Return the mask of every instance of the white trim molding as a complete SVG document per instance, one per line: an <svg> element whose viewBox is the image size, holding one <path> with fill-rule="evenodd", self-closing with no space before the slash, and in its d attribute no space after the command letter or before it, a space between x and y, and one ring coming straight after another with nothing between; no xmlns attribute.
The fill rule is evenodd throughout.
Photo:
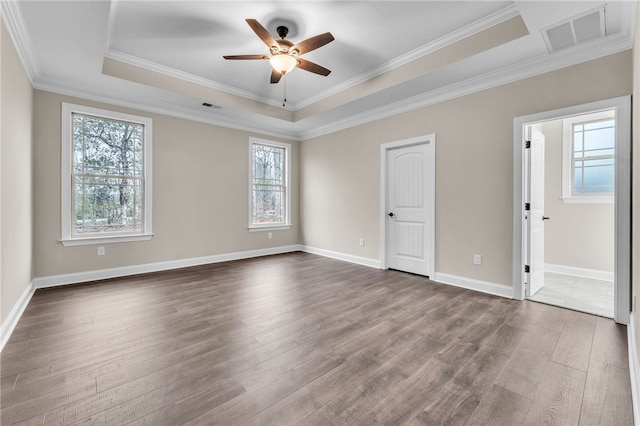
<svg viewBox="0 0 640 426"><path fill-rule="evenodd" d="M640 364L638 358L636 337L635 336L635 323L634 318L637 312L633 312L630 316L629 324L627 327L627 342L628 350L629 368L631 388L632 405L634 421L634 425L640 425L640 398L639 394L640 386Z"/></svg>
<svg viewBox="0 0 640 426"><path fill-rule="evenodd" d="M66 285L127 276L139 274L155 272L222 262L245 259L256 257L300 251L302 248L298 245L290 245L271 248L229 253L208 256L145 264L98 270L88 271L35 278L34 283L36 289Z"/></svg>
<svg viewBox="0 0 640 426"><path fill-rule="evenodd" d="M627 325L629 322L630 278L631 249L629 240L631 220L631 162L631 96L624 96L614 98L542 112L514 118L513 137L513 281L514 298L521 300L525 297L525 277L524 266L526 239L524 221L525 192L524 141L524 129L526 125L609 109L616 109L615 183L615 259L614 274L615 298L614 319L617 323Z"/></svg>
<svg viewBox="0 0 640 426"><path fill-rule="evenodd" d="M379 260L357 256L323 249L307 246L302 246L300 250L308 253L343 261L379 269L381 268L381 264Z"/></svg>
<svg viewBox="0 0 640 426"><path fill-rule="evenodd" d="M5 320L0 327L0 353L4 348L5 344L6 344L35 292L35 284L32 280L25 289L23 293L14 306Z"/></svg>
<svg viewBox="0 0 640 426"><path fill-rule="evenodd" d="M550 264L545 263L544 267L544 271L559 274L579 277L614 282L614 272L599 270L582 268L562 265Z"/></svg>
<svg viewBox="0 0 640 426"><path fill-rule="evenodd" d="M492 295L512 299L514 298L514 288L508 286L474 279L465 277L457 276L445 273L436 272L432 278L431 276L432 281L476 291Z"/></svg>
<svg viewBox="0 0 640 426"><path fill-rule="evenodd" d="M66 246L97 244L105 244L115 242L125 242L147 240L152 239L152 210L153 202L152 198L153 190L152 181L153 171L152 167L153 149L153 122L151 118L81 105L62 102L61 107L61 235L61 243ZM74 204L75 206L73 175L74 170L73 159L74 146L73 129L73 117L75 113L120 121L124 121L141 125L143 129L143 165L141 183L143 190L143 201L142 210L143 228L140 233L124 233L120 235L93 233L82 236L74 235L75 217Z"/></svg>

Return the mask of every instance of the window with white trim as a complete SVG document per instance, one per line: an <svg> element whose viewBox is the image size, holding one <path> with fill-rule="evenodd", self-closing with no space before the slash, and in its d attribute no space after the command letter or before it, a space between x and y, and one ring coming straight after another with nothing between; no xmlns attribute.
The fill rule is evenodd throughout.
<svg viewBox="0 0 640 426"><path fill-rule="evenodd" d="M250 137L249 146L250 150L249 226L249 230L266 230L290 227L290 144L265 140Z"/></svg>
<svg viewBox="0 0 640 426"><path fill-rule="evenodd" d="M151 149L152 121L148 118L77 105L62 103L62 227L62 244L67 245L100 244L115 242L146 240L151 238Z"/></svg>
<svg viewBox="0 0 640 426"><path fill-rule="evenodd" d="M563 119L563 180L562 197L565 202L574 203L612 203L614 198L615 182L615 155L616 123L614 110L610 110Z"/></svg>

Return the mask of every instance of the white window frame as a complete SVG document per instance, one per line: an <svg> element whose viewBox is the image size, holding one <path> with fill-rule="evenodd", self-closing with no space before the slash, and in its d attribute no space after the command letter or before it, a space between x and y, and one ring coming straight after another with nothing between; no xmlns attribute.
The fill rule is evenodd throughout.
<svg viewBox="0 0 640 426"><path fill-rule="evenodd" d="M607 194L597 194L593 195L583 194L579 195L573 194L573 177L574 173L573 160L573 134L572 130L574 124L615 118L615 110L606 110L592 113L569 117L562 120L563 124L563 139L562 176L562 200L566 203L597 204L613 204L615 198L613 193ZM618 121L615 119L616 135L618 131Z"/></svg>
<svg viewBox="0 0 640 426"><path fill-rule="evenodd" d="M61 110L61 207L61 243L65 246L74 246L128 242L149 240L153 237L152 228L152 120L149 118L63 102ZM73 213L73 182L72 178L73 166L73 130L72 117L74 113L86 115L93 115L101 118L126 121L143 125L144 129L143 187L144 195L143 215L144 227L141 233L114 235L106 235L92 234L84 236L74 236L72 232L74 222Z"/></svg>
<svg viewBox="0 0 640 426"><path fill-rule="evenodd" d="M258 138L250 137L248 147L249 182L248 201L248 232L267 231L289 229L291 228L291 145L287 143L268 140ZM276 225L272 224L260 225L253 224L253 158L253 145L261 145L272 146L280 148L284 148L285 152L285 207L285 223Z"/></svg>

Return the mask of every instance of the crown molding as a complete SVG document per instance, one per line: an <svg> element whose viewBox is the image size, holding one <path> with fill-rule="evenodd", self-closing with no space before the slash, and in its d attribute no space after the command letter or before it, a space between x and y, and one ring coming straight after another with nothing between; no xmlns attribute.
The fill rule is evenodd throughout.
<svg viewBox="0 0 640 426"><path fill-rule="evenodd" d="M80 90L54 82L40 79L34 83L34 88L61 94L138 110L170 116L289 140L303 141L435 104L556 70L627 50L632 48L633 43L626 35L608 36L603 43L588 45L580 49L543 56L454 84L429 92L369 110L329 124L296 131L291 131L271 126L260 127L246 124L249 121L218 115L212 116L211 112L204 113L158 101L145 103L125 101L107 95Z"/></svg>
<svg viewBox="0 0 640 426"><path fill-rule="evenodd" d="M9 33L18 53L20 59L31 83L38 79L41 74L41 70L28 32L25 25L17 0L5 0L1 1L2 17Z"/></svg>
<svg viewBox="0 0 640 426"><path fill-rule="evenodd" d="M250 92L238 89L234 87L215 82L215 81L182 71L137 57L110 49L108 49L104 56L108 58L141 68L205 87L221 91L232 95L241 97L272 106L282 108L282 102L258 96ZM286 109L293 110L294 106L289 105Z"/></svg>
<svg viewBox="0 0 640 426"><path fill-rule="evenodd" d="M332 88L299 102L295 105L296 109L307 107L324 99L339 93L380 75L420 58L501 23L519 15L519 11L514 4L473 23L461 28L456 31L397 57L377 67L334 86Z"/></svg>
<svg viewBox="0 0 640 426"><path fill-rule="evenodd" d="M603 43L591 44L573 51L562 51L554 54L546 55L510 66L425 93L350 116L340 121L335 121L330 124L301 132L300 137L302 141L307 140L342 130L439 103L546 73L631 49L634 42L624 35L608 36Z"/></svg>
<svg viewBox="0 0 640 426"><path fill-rule="evenodd" d="M256 134L297 141L300 135L296 132L288 131L272 127L248 125L246 119L223 116L210 110L201 112L159 101L143 103L124 100L100 93L81 90L55 82L40 79L33 84L34 89L46 91L58 94L112 105L152 113L228 128L244 131Z"/></svg>
<svg viewBox="0 0 640 426"><path fill-rule="evenodd" d="M364 82L379 75L383 74L417 59L514 17L520 13L515 5L511 5L499 11L432 42L401 55L365 73L359 75L305 100L297 103L289 103L286 108L292 111L298 110ZM251 93L198 76L123 53L110 48L113 30L115 26L116 10L116 4L118 0L114 0L110 10L107 48L105 56L109 58L203 86L211 88L273 106L281 107L281 101L257 96Z"/></svg>

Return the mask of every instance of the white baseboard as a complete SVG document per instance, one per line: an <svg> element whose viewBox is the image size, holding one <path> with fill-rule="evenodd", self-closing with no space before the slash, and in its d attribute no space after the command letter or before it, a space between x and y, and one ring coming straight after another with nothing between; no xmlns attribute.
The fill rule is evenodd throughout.
<svg viewBox="0 0 640 426"><path fill-rule="evenodd" d="M375 268L380 269L381 263L379 260L357 256L313 247L307 246L302 246L300 250L305 252L348 262L361 265Z"/></svg>
<svg viewBox="0 0 640 426"><path fill-rule="evenodd" d="M35 286L33 281L31 281L0 327L0 353L4 348L4 347L16 326L23 313L31 299L35 291Z"/></svg>
<svg viewBox="0 0 640 426"><path fill-rule="evenodd" d="M631 387L632 405L634 420L634 425L640 425L640 397L638 393L640 389L640 366L638 358L634 320L636 313L632 312L630 316L629 326L627 326L629 367Z"/></svg>
<svg viewBox="0 0 640 426"><path fill-rule="evenodd" d="M35 278L34 283L36 289L107 279L146 273L155 272L221 262L292 252L302 250L300 245L285 246L231 253L201 257L138 265L66 274Z"/></svg>
<svg viewBox="0 0 640 426"><path fill-rule="evenodd" d="M600 280L614 282L614 273L606 271L582 268L560 265L553 264L549 264L545 263L544 268L545 272L549 272L558 274L574 276L580 277Z"/></svg>
<svg viewBox="0 0 640 426"><path fill-rule="evenodd" d="M433 281L464 288L502 297L513 299L514 295L513 287L509 287L507 286L479 280L442 273L436 272L432 278Z"/></svg>

